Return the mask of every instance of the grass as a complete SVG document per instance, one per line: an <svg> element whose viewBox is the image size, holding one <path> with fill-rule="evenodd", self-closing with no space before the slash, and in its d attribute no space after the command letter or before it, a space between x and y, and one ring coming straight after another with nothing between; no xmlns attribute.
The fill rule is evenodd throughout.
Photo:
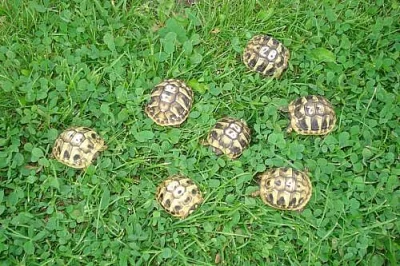
<svg viewBox="0 0 400 266"><path fill-rule="evenodd" d="M198 4L189 8L171 1L0 1L0 265L216 265L307 265L398 265L400 261L399 181L400 171L400 78L400 34L399 29L400 5L398 1L324 1L200 0ZM265 206L260 199L248 196L257 188L256 175L266 169L288 165L301 169L309 169L314 189L312 199L302 213L278 211ZM188 120L179 128L163 128L154 124L143 112L153 86L166 78L185 79L195 89L195 103ZM334 104L338 115L337 129L326 137L307 137L284 132L289 120L279 109L291 100L307 94L322 94ZM105 138L109 147L95 164L84 171L70 169L50 158L51 148L58 134L69 125L92 126ZM280 80L266 79L248 71L240 59L243 48L252 35L266 33L280 39L291 51L290 67ZM178 173L188 175L198 183L205 195L205 203L186 220L174 219L164 212L154 199L155 188L165 177ZM217 156L200 144L215 121L225 115L245 119L252 128L252 145L237 161Z"/></svg>

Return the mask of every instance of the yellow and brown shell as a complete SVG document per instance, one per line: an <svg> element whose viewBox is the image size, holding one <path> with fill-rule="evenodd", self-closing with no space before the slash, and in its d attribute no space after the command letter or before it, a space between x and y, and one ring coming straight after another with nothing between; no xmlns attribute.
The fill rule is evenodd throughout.
<svg viewBox="0 0 400 266"><path fill-rule="evenodd" d="M266 76L272 76L278 78L280 77L284 70L288 67L288 63L290 56L289 50L279 41L267 35L256 35L248 42L244 50L243 57L243 61L246 66L250 69L254 71L258 72Z"/></svg>
<svg viewBox="0 0 400 266"><path fill-rule="evenodd" d="M329 133L333 130L336 123L336 115L333 107L331 103L325 98L321 96L311 95L299 98L291 102L288 107L288 110L290 118L290 124L287 130L289 133L293 130L300 134L305 135L325 135Z"/></svg>
<svg viewBox="0 0 400 266"><path fill-rule="evenodd" d="M178 126L186 120L192 107L194 94L191 88L186 85L183 81L174 79L169 79L155 86L154 90L152 91L150 101L145 108L146 114L157 124L161 126Z"/></svg>
<svg viewBox="0 0 400 266"><path fill-rule="evenodd" d="M184 176L178 175L174 175L169 177L160 184L157 189L156 195L156 199L165 210L172 215L178 217L182 219L187 217L190 214L203 202L203 198L201 192L196 184L190 179Z"/></svg>
<svg viewBox="0 0 400 266"><path fill-rule="evenodd" d="M245 121L228 117L224 117L218 121L208 134L207 140L207 144L211 146L214 152L218 155L224 154L233 159L239 157L246 148L248 147L251 140L251 132Z"/></svg>
<svg viewBox="0 0 400 266"><path fill-rule="evenodd" d="M260 190L253 195L260 195L264 203L274 208L284 210L302 210L310 200L312 193L312 185L307 173L286 167L276 168L268 170L260 175Z"/></svg>
<svg viewBox="0 0 400 266"><path fill-rule="evenodd" d="M85 168L91 164L97 157L99 152L105 150L107 147L103 139L93 130L89 128L85 127L71 127L62 132L56 140L52 151L52 155L60 162L70 167L80 169Z"/></svg>

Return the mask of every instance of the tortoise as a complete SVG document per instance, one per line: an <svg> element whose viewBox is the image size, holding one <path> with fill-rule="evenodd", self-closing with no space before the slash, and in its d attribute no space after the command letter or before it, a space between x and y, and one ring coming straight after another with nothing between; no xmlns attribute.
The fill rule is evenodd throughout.
<svg viewBox="0 0 400 266"><path fill-rule="evenodd" d="M288 49L279 41L272 37L267 35L257 35L250 39L246 46L244 50L243 57L243 62L250 70L258 72L265 76L272 76L276 78L279 78L283 72L288 66L288 62L290 57L290 53Z"/></svg>
<svg viewBox="0 0 400 266"><path fill-rule="evenodd" d="M210 145L213 151L218 155L224 154L228 156L229 158L234 159L240 156L244 150L248 147L251 140L251 132L245 121L229 117L224 117L216 122L215 126L211 130L208 135L206 145Z"/></svg>
<svg viewBox="0 0 400 266"><path fill-rule="evenodd" d="M325 98L321 96L313 95L309 95L294 100L289 104L288 108L284 108L283 110L289 112L290 119L290 123L287 129L289 133L293 130L300 134L305 135L325 135L329 133L333 130L336 123L336 115L333 107L331 103Z"/></svg>
<svg viewBox="0 0 400 266"><path fill-rule="evenodd" d="M283 167L279 168L274 168L261 173L260 178L260 189L252 194L254 196L260 196L264 203L274 208L284 210L294 210L301 211L310 200L312 193L312 185L307 173L287 167Z"/></svg>
<svg viewBox="0 0 400 266"><path fill-rule="evenodd" d="M157 124L161 126L178 126L186 120L190 112L193 102L194 94L191 88L186 85L183 81L175 79L168 79L155 86L154 90L152 91L150 100L145 109L146 114Z"/></svg>
<svg viewBox="0 0 400 266"><path fill-rule="evenodd" d="M104 141L93 129L86 127L70 127L60 134L56 140L54 146L52 150L52 154L55 159L64 164L68 166L73 168L80 169L88 167L97 157L100 151L104 151L107 147Z"/></svg>
<svg viewBox="0 0 400 266"><path fill-rule="evenodd" d="M165 180L157 187L156 198L160 204L167 212L176 217L183 219L187 217L190 214L203 202L203 198L201 192L197 186L190 178L180 175L174 175L169 177Z"/></svg>

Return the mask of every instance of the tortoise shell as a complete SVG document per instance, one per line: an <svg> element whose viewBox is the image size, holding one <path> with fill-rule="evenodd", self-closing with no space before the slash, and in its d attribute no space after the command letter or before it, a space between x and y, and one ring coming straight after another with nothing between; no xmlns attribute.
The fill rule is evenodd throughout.
<svg viewBox="0 0 400 266"><path fill-rule="evenodd" d="M169 79L155 86L154 90L152 91L150 100L145 109L146 114L157 124L161 126L178 126L186 120L192 107L194 94L191 88L186 85L183 81L174 79Z"/></svg>
<svg viewBox="0 0 400 266"><path fill-rule="evenodd" d="M251 138L250 134L251 132L245 121L232 118L228 117L225 117L216 122L216 123L209 133L207 139L207 144L211 146L214 152L218 155L224 154L233 159L239 157L242 153L249 145Z"/></svg>
<svg viewBox="0 0 400 266"><path fill-rule="evenodd" d="M310 199L312 194L312 185L307 173L290 168L285 167L281 168L276 168L268 170L260 175L260 191L255 193L260 195L264 203L274 208L284 210L302 210L306 205Z"/></svg>
<svg viewBox="0 0 400 266"><path fill-rule="evenodd" d="M107 147L103 139L93 130L89 128L85 127L71 127L62 132L56 140L52 151L52 155L60 162L70 167L78 169L85 168L91 164L93 160L97 158L99 152L105 150Z"/></svg>
<svg viewBox="0 0 400 266"><path fill-rule="evenodd" d="M333 130L336 123L336 115L333 107L331 103L325 98L321 96L310 95L303 97L299 98L291 102L288 107L288 110L290 118L290 124L287 130L288 133L294 130L298 133L304 135L325 135L329 133Z"/></svg>
<svg viewBox="0 0 400 266"><path fill-rule="evenodd" d="M256 35L248 42L244 50L243 57L243 61L246 66L250 69L254 71L258 72L266 76L272 76L278 78L280 77L284 70L288 67L288 63L290 56L289 50L279 41L267 35Z"/></svg>
<svg viewBox="0 0 400 266"><path fill-rule="evenodd" d="M186 177L179 175L174 175L169 177L160 184L157 189L156 195L156 199L165 210L172 215L178 217L182 219L187 217L190 214L203 202L203 198L201 192L195 183L190 179Z"/></svg>

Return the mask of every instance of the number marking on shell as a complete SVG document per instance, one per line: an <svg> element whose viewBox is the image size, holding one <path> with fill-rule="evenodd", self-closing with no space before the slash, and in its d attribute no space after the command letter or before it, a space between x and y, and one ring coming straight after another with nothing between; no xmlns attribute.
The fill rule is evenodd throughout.
<svg viewBox="0 0 400 266"><path fill-rule="evenodd" d="M52 155L60 162L68 166L79 169L85 168L91 164L97 157L99 152L105 150L107 147L104 142L104 141L96 132L89 128L83 127L73 127L62 132L56 140L52 151Z"/></svg>
<svg viewBox="0 0 400 266"><path fill-rule="evenodd" d="M157 85L151 94L151 99L145 109L146 114L157 124L163 126L178 126L187 119L193 103L193 92L191 88L186 85L183 81L173 79L169 79Z"/></svg>
<svg viewBox="0 0 400 266"><path fill-rule="evenodd" d="M289 50L279 41L269 36L265 35L256 35L248 42L244 50L243 57L243 61L248 68L252 70L260 73L267 76L273 76L277 78L280 77L283 72L287 67L290 56Z"/></svg>
<svg viewBox="0 0 400 266"><path fill-rule="evenodd" d="M166 211L172 215L181 218L185 218L190 214L203 202L203 198L200 191L195 183L190 179L186 177L178 175L175 175L170 177L165 180L158 186L156 196L157 200Z"/></svg>
<svg viewBox="0 0 400 266"><path fill-rule="evenodd" d="M220 119L211 130L207 138L208 146L209 144L217 155L225 154L232 159L239 157L246 148L248 147L251 140L250 134L250 130L247 125L245 121L227 117L223 117L225 118Z"/></svg>
<svg viewBox="0 0 400 266"><path fill-rule="evenodd" d="M336 115L332 105L328 100L321 96L311 95L302 97L295 100L290 103L289 106L290 125L288 129L289 133L292 129L301 134L306 135L324 135L329 133L333 130L336 123Z"/></svg>
<svg viewBox="0 0 400 266"><path fill-rule="evenodd" d="M312 192L312 185L310 180L306 173L290 168L276 168L267 171L261 174L260 191L261 197L265 204L278 209L287 210L302 210L311 198Z"/></svg>

